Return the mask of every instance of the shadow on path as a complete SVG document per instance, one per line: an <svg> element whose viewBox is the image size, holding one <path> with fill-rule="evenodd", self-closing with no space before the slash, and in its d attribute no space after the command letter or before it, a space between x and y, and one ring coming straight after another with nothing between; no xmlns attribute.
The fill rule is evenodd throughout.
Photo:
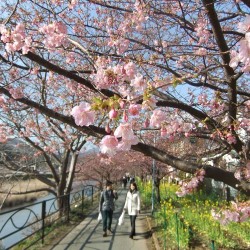
<svg viewBox="0 0 250 250"><path fill-rule="evenodd" d="M102 228L102 222L97 222L98 212L98 207L77 226L68 234L55 246L50 249L57 250L114 250L128 250L132 249L137 250L141 250L153 249L150 247L151 241L150 236L151 236L150 232L147 227L146 214L141 214L137 217L136 224L136 235L133 240L129 238L130 226L130 222L129 217L126 213L124 223L122 226L118 226L118 219L123 209L127 191L125 190L120 190L118 199L116 202L116 209L113 216L113 229L114 233L105 237L102 236L103 233Z"/></svg>

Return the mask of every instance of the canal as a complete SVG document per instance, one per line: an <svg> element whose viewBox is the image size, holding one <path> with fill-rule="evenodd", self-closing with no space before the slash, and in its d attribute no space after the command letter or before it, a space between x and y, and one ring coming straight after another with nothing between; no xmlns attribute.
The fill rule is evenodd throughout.
<svg viewBox="0 0 250 250"><path fill-rule="evenodd" d="M46 214L50 214L57 211L57 206L55 196L50 194L46 196L38 199L36 201L29 204L23 204L22 207L18 207L9 209L5 209L0 212L0 238L1 238L16 231L17 228L21 228L25 225L27 225L27 221L32 222L30 221L35 221L41 218L42 210L42 205L43 201L46 201ZM8 249L10 246L31 234L32 232L41 228L41 221L34 224L11 235L4 239L0 243L0 249ZM89 197L92 195L92 189L88 188L84 192L84 196ZM74 194L79 192L75 190L81 190L85 188L83 187L76 186L73 191Z"/></svg>

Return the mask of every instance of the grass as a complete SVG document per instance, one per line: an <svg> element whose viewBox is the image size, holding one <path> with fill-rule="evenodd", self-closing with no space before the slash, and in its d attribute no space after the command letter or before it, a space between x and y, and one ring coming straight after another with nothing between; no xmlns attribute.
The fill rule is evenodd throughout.
<svg viewBox="0 0 250 250"><path fill-rule="evenodd" d="M1 192L5 192L0 194L0 201L4 201L4 203L0 204L0 208L2 204L2 208L11 207L29 202L34 201L38 198L42 197L47 195L47 192L36 192L28 194L19 194L15 195L10 193L22 193L26 191L33 190L37 190L43 188L47 188L48 186L40 181L36 179L32 179L24 180L20 179L16 179L14 180L6 180L1 182ZM7 199L6 197L7 194Z"/></svg>

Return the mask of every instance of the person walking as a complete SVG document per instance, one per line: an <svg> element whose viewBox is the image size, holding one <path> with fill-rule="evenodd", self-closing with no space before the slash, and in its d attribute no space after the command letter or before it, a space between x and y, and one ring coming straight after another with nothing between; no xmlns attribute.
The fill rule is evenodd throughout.
<svg viewBox="0 0 250 250"><path fill-rule="evenodd" d="M123 184L123 188L126 189L127 183L127 177L125 176L123 176L122 179Z"/></svg>
<svg viewBox="0 0 250 250"><path fill-rule="evenodd" d="M108 181L106 183L106 189L103 191L101 193L99 205L99 212L102 212L103 228L103 237L106 237L107 235L107 231L112 234L113 232L111 228L112 223L113 213L115 206L114 201L118 199L118 196L116 191L114 189L113 191L112 182Z"/></svg>
<svg viewBox="0 0 250 250"><path fill-rule="evenodd" d="M130 189L127 194L125 203L124 207L124 211L126 211L127 210L130 217L131 227L131 231L129 237L130 239L131 237L132 240L135 235L135 223L137 215L140 213L140 197L139 192L137 188L137 184L134 182L130 184Z"/></svg>
<svg viewBox="0 0 250 250"><path fill-rule="evenodd" d="M130 183L131 185L131 183L135 182L135 180L134 176L131 176L129 181Z"/></svg>

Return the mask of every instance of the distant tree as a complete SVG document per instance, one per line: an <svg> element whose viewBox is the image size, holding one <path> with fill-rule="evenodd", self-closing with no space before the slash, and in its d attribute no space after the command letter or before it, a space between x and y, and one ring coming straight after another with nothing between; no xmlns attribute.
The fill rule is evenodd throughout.
<svg viewBox="0 0 250 250"><path fill-rule="evenodd" d="M20 112L16 112L12 110L11 119L9 115L0 119L5 123L5 128L8 126L9 131L11 131L12 137L20 138L17 144L9 143L6 144L2 143L0 152L1 158L1 165L7 169L14 175L18 173L22 173L31 178L35 178L48 185L48 188L44 188L33 190L28 190L24 193L32 193L42 191L46 191L53 194L58 197L68 194L72 191L72 186L74 178L76 165L79 153L83 148L86 142L85 137L70 128L65 126L56 121L49 119L38 113L33 114L25 111ZM65 206L64 201L59 199L58 204L62 211L64 206ZM17 194L23 194L22 192L14 193ZM9 194L14 194L13 192L9 192Z"/></svg>

